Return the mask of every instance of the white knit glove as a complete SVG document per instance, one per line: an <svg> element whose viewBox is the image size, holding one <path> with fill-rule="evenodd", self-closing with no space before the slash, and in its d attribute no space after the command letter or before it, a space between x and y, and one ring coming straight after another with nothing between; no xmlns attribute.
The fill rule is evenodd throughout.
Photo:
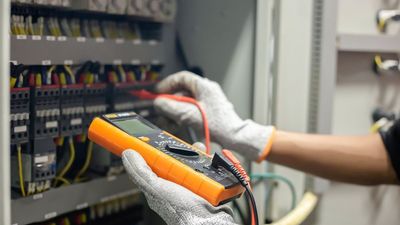
<svg viewBox="0 0 400 225"><path fill-rule="evenodd" d="M223 206L215 207L202 198L183 187L172 182L160 178L155 174L152 171L140 154L132 150L125 150L122 155L123 163L125 168L131 179L144 194L151 209L152 209L161 216L168 225L235 225L233 218L233 211L227 206Z"/></svg>
<svg viewBox="0 0 400 225"><path fill-rule="evenodd" d="M233 106L226 97L221 88L216 82L198 76L190 72L183 71L169 76L159 83L156 90L161 93L173 93L185 91L190 93L202 106L206 113L212 138L223 147L240 153L248 159L260 162L266 158L271 146L275 128L271 126L263 126L256 123L251 120L242 120L236 113ZM203 128L201 115L198 109L192 104L180 102L164 98L157 98L155 101L155 106L158 111L173 120L179 124L193 126L199 129Z"/></svg>

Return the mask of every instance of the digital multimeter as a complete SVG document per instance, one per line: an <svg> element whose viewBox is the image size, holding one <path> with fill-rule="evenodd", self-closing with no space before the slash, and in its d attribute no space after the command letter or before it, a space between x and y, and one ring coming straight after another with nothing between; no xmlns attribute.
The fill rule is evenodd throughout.
<svg viewBox="0 0 400 225"><path fill-rule="evenodd" d="M160 129L134 112L108 114L95 118L90 125L88 135L89 139L115 154L121 156L122 152L127 149L132 149L140 153L152 170L160 177L183 186L202 197L215 206L222 204L240 196L245 190L234 176L227 170L221 167L217 168L211 166L212 158L204 152L181 140L165 131Z"/></svg>

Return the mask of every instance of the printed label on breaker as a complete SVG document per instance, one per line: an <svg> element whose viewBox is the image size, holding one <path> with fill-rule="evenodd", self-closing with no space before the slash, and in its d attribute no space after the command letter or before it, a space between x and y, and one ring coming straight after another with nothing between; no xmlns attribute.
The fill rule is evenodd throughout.
<svg viewBox="0 0 400 225"><path fill-rule="evenodd" d="M78 125L82 124L82 119L80 118L74 118L76 119L71 119L70 124L73 125Z"/></svg>
<svg viewBox="0 0 400 225"><path fill-rule="evenodd" d="M58 126L58 121L48 121L50 122L46 122L45 127L48 128L54 128Z"/></svg>
<svg viewBox="0 0 400 225"><path fill-rule="evenodd" d="M35 157L34 160L35 163L41 163L48 162L49 161L49 157L47 156L38 156L40 157Z"/></svg>
<svg viewBox="0 0 400 225"><path fill-rule="evenodd" d="M25 124L24 126L20 126L14 127L14 133L18 133L25 132L27 131L27 127Z"/></svg>
<svg viewBox="0 0 400 225"><path fill-rule="evenodd" d="M42 36L38 35L32 35L31 38L32 36L32 40L38 41L42 39Z"/></svg>

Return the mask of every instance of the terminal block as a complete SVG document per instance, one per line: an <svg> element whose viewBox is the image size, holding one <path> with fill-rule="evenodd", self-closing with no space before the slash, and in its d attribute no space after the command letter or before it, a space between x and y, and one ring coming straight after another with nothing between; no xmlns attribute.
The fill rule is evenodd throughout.
<svg viewBox="0 0 400 225"><path fill-rule="evenodd" d="M10 129L11 143L15 144L20 143L24 143L28 142L29 138L29 127L30 119L29 121L30 109L30 88L15 88L11 89L10 100Z"/></svg>
<svg viewBox="0 0 400 225"><path fill-rule="evenodd" d="M48 190L51 186L51 180L56 176L56 147L52 139L35 139L37 140L32 140L30 144L18 145L12 145L12 152L11 160L12 168L12 187L17 188L21 188L21 183L19 179L21 178L19 171L22 170L23 187L27 195L38 193ZM18 153L18 148L22 148L20 156Z"/></svg>
<svg viewBox="0 0 400 225"><path fill-rule="evenodd" d="M35 87L31 89L31 102L30 106L31 110L31 122L32 120L30 138L36 139L41 138L48 138L57 137L59 134L60 105L60 90L58 85L45 85L47 86Z"/></svg>
<svg viewBox="0 0 400 225"><path fill-rule="evenodd" d="M73 84L71 85L65 85L61 86L60 93L60 109L61 113L60 124L61 122L60 129L60 136L69 136L74 135L81 134L83 130L84 104L84 84Z"/></svg>
<svg viewBox="0 0 400 225"><path fill-rule="evenodd" d="M84 129L87 130L93 118L102 114L106 113L107 109L107 105L105 96L107 88L106 84L104 83L97 83L95 84L89 84L85 85L84 98L84 106L85 110L84 123Z"/></svg>

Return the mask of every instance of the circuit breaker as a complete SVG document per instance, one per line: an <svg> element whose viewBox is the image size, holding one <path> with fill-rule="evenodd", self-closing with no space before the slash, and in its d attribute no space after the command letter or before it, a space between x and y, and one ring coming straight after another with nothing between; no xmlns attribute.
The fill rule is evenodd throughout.
<svg viewBox="0 0 400 225"><path fill-rule="evenodd" d="M32 88L31 91L30 109L31 121L32 122L30 136L35 139L38 138L53 138L58 136L59 134L60 106L59 108L60 100L60 91L59 86L55 85L47 85L45 86L37 86Z"/></svg>
<svg viewBox="0 0 400 225"><path fill-rule="evenodd" d="M61 112L60 121L60 136L68 136L80 134L83 132L84 108L84 84L74 84L72 85L64 85L60 87L60 114Z"/></svg>
<svg viewBox="0 0 400 225"><path fill-rule="evenodd" d="M32 194L44 191L50 189L52 180L56 174L56 150L54 142L50 139L39 139L37 140L32 140L30 145L25 145L23 148L21 153L18 153L19 149L15 146L13 146L11 159L12 171L12 178L11 183L14 188L20 188L21 183L19 181L20 178L23 177L23 181L26 188L26 194ZM18 170L22 170L21 177Z"/></svg>
<svg viewBox="0 0 400 225"><path fill-rule="evenodd" d="M119 200L121 203L120 207L137 192L127 178L121 159L102 149L87 138L87 130L94 117L108 113L133 110L147 119L154 121L160 118L153 106L153 101L137 99L131 92L135 90L152 90L165 74L163 70L166 62L166 45L172 44L163 41L165 24L172 21L175 13L176 1L170 0L13 0L11 6L10 31L10 125L11 189L13 205L12 224L83 224L82 221L99 225L115 216L127 214L121 210L112 210L106 213L102 212L106 207L98 206L109 201L108 208ZM130 214L133 223L140 222L143 218L143 201L133 207L138 210L134 217ZM89 196L83 193L88 189L92 190ZM64 196L70 196L58 202Z"/></svg>
<svg viewBox="0 0 400 225"><path fill-rule="evenodd" d="M11 127L10 128L11 143L15 144L28 142L29 138L29 134L30 114L30 89L27 87L23 88L18 88L11 90L10 98L11 96L10 105L11 106L10 113L11 113L10 118Z"/></svg>

